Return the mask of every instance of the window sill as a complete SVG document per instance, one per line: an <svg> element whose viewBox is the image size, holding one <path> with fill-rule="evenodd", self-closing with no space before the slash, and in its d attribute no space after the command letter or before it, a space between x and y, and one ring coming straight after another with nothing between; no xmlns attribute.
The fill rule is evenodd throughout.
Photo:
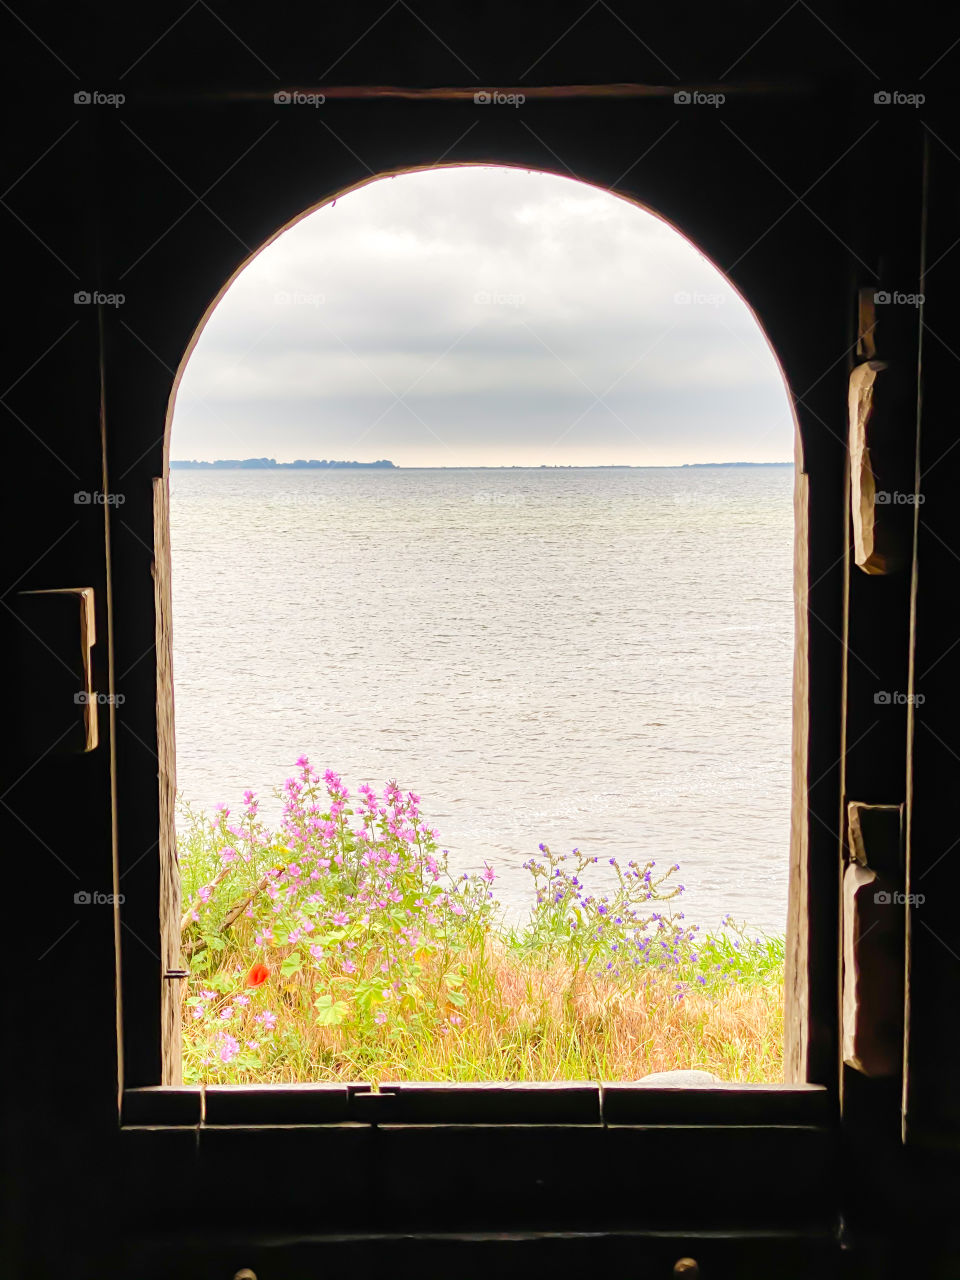
<svg viewBox="0 0 960 1280"><path fill-rule="evenodd" d="M835 1103L826 1087L813 1085L725 1085L702 1087L649 1087L637 1084L460 1084L403 1082L383 1085L376 1093L366 1084L318 1084L158 1087L124 1090L121 1117L123 1127L175 1127L363 1125L626 1126L696 1125L829 1126L835 1114Z"/></svg>

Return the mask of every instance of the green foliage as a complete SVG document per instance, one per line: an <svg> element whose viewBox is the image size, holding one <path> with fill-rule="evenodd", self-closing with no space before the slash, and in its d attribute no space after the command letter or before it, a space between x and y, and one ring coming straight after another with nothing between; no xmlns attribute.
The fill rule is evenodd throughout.
<svg viewBox="0 0 960 1280"><path fill-rule="evenodd" d="M662 907L684 891L672 878L677 866L657 873L655 864L553 854L545 844L528 864L534 898L525 924L508 928L494 894L494 870L453 879L435 832L421 817L418 797L389 783L381 798L364 786L353 801L338 774L317 775L304 759L282 790L283 818L276 831L266 828L250 791L238 818L222 807L211 818L183 806L178 841L185 904L181 942L191 978L184 986L185 1078L212 1081L377 1078L384 1072L402 1078L485 1079L582 1078L606 1071L611 1079L660 1049L636 1039L652 1018L688 1067L719 1051L706 1043L715 1005L749 1006L754 1023L737 1052L752 1079L777 1071L783 940L749 936L727 919L719 932L705 936ZM699 1041L683 1028L699 1025Z"/></svg>

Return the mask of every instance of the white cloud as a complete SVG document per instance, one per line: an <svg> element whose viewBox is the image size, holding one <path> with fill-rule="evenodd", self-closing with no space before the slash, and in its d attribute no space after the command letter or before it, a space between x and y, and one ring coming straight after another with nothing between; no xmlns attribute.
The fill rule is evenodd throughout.
<svg viewBox="0 0 960 1280"><path fill-rule="evenodd" d="M235 280L210 318L188 363L178 395L171 456L391 457L401 465L602 462L656 463L722 459L787 460L792 454L792 422L781 373L749 310L718 270L672 228L623 199L556 176L490 166L418 172L372 183L301 220L253 259Z"/></svg>

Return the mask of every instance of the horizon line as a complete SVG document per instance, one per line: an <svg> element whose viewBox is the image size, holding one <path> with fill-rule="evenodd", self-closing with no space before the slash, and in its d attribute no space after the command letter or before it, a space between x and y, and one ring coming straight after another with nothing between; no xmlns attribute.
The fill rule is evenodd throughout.
<svg viewBox="0 0 960 1280"><path fill-rule="evenodd" d="M322 470L355 469L360 470L484 470L505 469L528 470L561 469L675 469L699 467L738 467L795 466L795 460L755 461L748 460L645 464L634 463L516 464L422 464L405 465L388 462L368 462L334 461L323 465L301 460L287 461L265 460L272 465L250 466L250 462L260 462L257 458L242 459L171 459L168 466L181 468L217 466L221 469L271 470L275 469Z"/></svg>

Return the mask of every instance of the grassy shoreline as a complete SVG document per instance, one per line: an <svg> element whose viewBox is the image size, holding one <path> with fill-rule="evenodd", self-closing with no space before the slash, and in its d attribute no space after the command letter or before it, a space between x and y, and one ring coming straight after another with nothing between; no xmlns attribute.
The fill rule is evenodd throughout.
<svg viewBox="0 0 960 1280"><path fill-rule="evenodd" d="M750 937L735 925L705 936L664 906L683 891L672 879L676 866L657 872L655 862L604 865L578 850L556 856L545 844L527 864L532 889L529 921L508 929L494 894L495 869L453 879L415 795L388 784L381 798L363 786L355 799L331 770L321 780L303 757L281 791L285 814L276 832L266 829L250 791L237 818L222 806L212 817L184 807L178 837L184 895L183 954L191 976L183 985L184 1078L219 1083L359 1081L514 1081L633 1080L659 1070L703 1068L728 1081L771 1082L782 1080L783 944L779 938ZM590 892L591 877L609 892Z"/></svg>

